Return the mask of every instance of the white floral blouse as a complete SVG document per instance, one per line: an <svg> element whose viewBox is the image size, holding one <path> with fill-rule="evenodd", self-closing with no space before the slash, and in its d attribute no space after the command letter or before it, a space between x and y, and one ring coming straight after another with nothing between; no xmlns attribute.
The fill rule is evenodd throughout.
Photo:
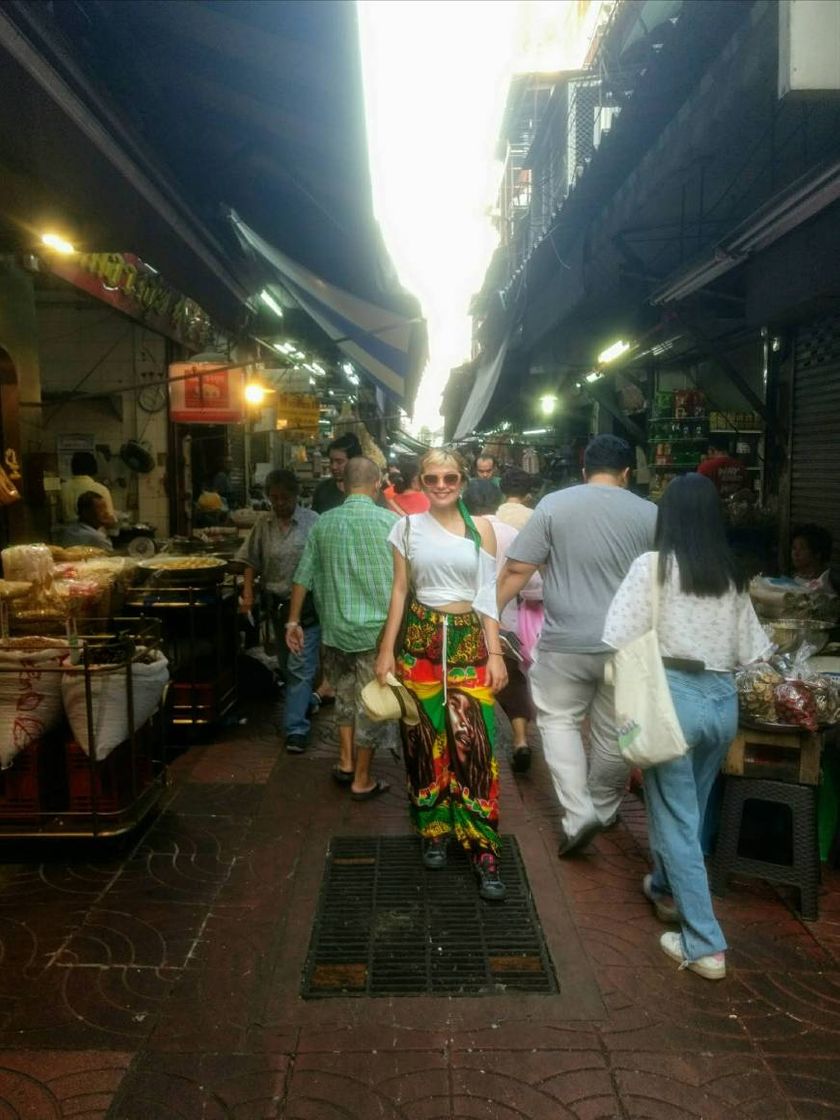
<svg viewBox="0 0 840 1120"><path fill-rule="evenodd" d="M769 654L771 644L756 615L748 595L733 588L721 597L702 597L682 593L677 566L672 560L664 587L656 583L659 593L658 634L662 656L704 661L707 670L725 672ZM622 648L650 629L652 624L653 564L658 563L658 553L648 552L636 559L618 590L608 611L603 638L604 642L616 649Z"/></svg>

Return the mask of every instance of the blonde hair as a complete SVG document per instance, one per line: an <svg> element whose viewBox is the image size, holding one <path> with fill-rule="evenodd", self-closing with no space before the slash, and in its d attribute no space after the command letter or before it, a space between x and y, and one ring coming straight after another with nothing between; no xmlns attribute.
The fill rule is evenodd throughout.
<svg viewBox="0 0 840 1120"><path fill-rule="evenodd" d="M452 449L442 448L432 448L424 454L420 461L420 471L421 479L429 467L445 467L450 464L454 466L461 475L462 481L466 481L469 475L466 462L459 452Z"/></svg>

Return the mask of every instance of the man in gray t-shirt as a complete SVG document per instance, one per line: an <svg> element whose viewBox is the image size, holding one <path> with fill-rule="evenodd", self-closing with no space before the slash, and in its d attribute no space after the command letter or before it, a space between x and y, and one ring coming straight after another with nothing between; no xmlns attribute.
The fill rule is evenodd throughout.
<svg viewBox="0 0 840 1120"><path fill-rule="evenodd" d="M499 581L498 595L500 607L514 597L537 568L543 567L545 621L529 680L545 753L564 816L565 837L559 854L581 847L614 818L625 787L628 770L618 751L613 691L603 680L608 648L602 640L607 609L636 556L653 549L657 507L626 490L634 455L628 443L617 437L604 435L593 438L585 451L585 484L548 495L508 550L508 560ZM581 735L581 725L588 715L591 727L589 776Z"/></svg>

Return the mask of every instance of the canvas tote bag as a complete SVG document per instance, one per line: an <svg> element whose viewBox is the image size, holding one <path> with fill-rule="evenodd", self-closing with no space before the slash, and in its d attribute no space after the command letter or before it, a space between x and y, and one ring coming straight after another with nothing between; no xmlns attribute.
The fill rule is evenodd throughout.
<svg viewBox="0 0 840 1120"><path fill-rule="evenodd" d="M653 553L651 563L652 622L651 629L617 652L607 666L606 681L614 685L619 749L624 760L630 765L645 768L671 761L684 755L689 749L682 732L672 700L662 660L657 631L659 615L658 553Z"/></svg>

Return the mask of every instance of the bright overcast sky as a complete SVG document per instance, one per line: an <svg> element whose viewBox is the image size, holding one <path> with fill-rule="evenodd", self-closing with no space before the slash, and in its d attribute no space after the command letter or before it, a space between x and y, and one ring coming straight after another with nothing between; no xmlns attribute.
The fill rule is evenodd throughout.
<svg viewBox="0 0 840 1120"><path fill-rule="evenodd" d="M375 210L403 285L420 299L429 324L431 360L418 396L413 427L426 423L433 429L440 427L439 398L451 368L470 357L470 324L467 313L470 296L478 290L498 237L487 214L495 198L499 170L494 168L494 150L511 69L518 4L504 0L359 0L360 21Z"/></svg>

